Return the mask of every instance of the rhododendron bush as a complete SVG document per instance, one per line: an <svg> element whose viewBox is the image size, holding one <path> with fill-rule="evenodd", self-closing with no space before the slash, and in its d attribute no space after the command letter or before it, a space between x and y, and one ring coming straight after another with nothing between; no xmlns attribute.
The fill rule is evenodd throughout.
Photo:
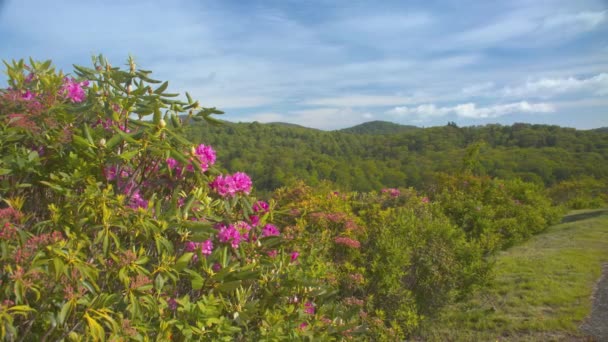
<svg viewBox="0 0 608 342"><path fill-rule="evenodd" d="M151 79L151 72L140 69L129 58L127 71L112 66L102 56L93 58L93 68L75 66L74 74L66 75L53 69L50 62L22 61L7 63L8 87L0 91L0 338L10 340L194 340L275 340L314 336L326 339L359 329L357 321L343 317L329 304L332 293L299 263L306 251L285 243L284 228L272 222L273 206L250 197L252 181L245 173L220 174L215 166L216 152L212 146L191 143L182 135L182 120L214 120L209 116L222 113L214 108L203 108L187 94L187 101L167 92L168 84Z"/></svg>

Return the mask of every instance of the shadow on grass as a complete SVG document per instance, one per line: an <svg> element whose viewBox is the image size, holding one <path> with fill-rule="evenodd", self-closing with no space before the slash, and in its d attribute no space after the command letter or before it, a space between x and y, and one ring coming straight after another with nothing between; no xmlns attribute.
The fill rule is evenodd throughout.
<svg viewBox="0 0 608 342"><path fill-rule="evenodd" d="M563 218L561 222L562 223L566 223L579 221L588 219L596 217L603 215L608 214L608 209L598 209L600 210L596 210L582 213L568 215Z"/></svg>

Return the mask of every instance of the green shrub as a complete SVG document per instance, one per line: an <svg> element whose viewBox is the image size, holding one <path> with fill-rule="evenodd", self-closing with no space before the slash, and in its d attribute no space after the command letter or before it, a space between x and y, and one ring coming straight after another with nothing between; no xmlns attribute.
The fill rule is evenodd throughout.
<svg viewBox="0 0 608 342"><path fill-rule="evenodd" d="M187 102L167 92L168 84L151 79L149 71L141 70L130 59L128 71L113 67L101 56L93 59L93 68L76 67L74 78L55 71L49 62L7 62L9 87L0 92L0 258L0 338L8 340L167 340L279 340L312 337L329 339L347 329L331 307L326 309L327 292L317 280L302 272L297 253L285 241L281 228L272 225L272 212L252 204L250 177L240 172L221 176L215 167L215 151L207 145L194 146L183 135L181 120L210 120L212 114L222 113L214 108L203 108L187 94ZM308 251L298 250L302 258Z"/></svg>

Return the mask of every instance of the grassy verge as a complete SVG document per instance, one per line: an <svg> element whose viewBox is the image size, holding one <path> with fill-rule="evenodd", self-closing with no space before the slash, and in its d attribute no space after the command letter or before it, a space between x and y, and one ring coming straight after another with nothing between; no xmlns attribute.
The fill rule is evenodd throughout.
<svg viewBox="0 0 608 342"><path fill-rule="evenodd" d="M601 274L601 266L608 261L608 209L572 212L564 218L564 223L552 227L523 244L502 252L496 258L495 277L489 286L478 291L467 301L450 306L438 317L427 322L420 332L420 339L431 341L526 341L575 340L582 337L578 328L591 309L591 296L595 285Z"/></svg>

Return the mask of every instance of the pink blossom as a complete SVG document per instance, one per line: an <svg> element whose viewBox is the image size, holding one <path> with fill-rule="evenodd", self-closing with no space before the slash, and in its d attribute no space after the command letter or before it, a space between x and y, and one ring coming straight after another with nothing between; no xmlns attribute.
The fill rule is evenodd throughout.
<svg viewBox="0 0 608 342"><path fill-rule="evenodd" d="M234 182L232 176L228 175L219 175L209 184L211 188L215 190L220 196L225 197L229 196L234 198L235 192Z"/></svg>
<svg viewBox="0 0 608 342"><path fill-rule="evenodd" d="M214 164L216 160L216 153L211 146L205 146L204 144L200 144L195 150L196 155L199 160L201 169L204 171L208 170L209 166Z"/></svg>
<svg viewBox="0 0 608 342"><path fill-rule="evenodd" d="M423 197L421 201L423 202L421 203L429 203L430 201L428 197Z"/></svg>
<svg viewBox="0 0 608 342"><path fill-rule="evenodd" d="M129 205L128 206L133 209L146 208L148 207L148 201L142 198L140 193L138 192L140 191L136 191L131 197L129 201Z"/></svg>
<svg viewBox="0 0 608 342"><path fill-rule="evenodd" d="M213 250L213 245L212 241L209 239L203 242L187 242L185 245L185 250L189 252L195 252L200 250L201 254L207 256L211 254ZM198 255L194 255L192 259L195 263L198 259Z"/></svg>
<svg viewBox="0 0 608 342"><path fill-rule="evenodd" d="M257 213L259 212L263 212L264 213L269 211L269 206L267 202L263 201L259 200L261 201L257 201L252 207L253 211Z"/></svg>
<svg viewBox="0 0 608 342"><path fill-rule="evenodd" d="M234 197L237 193L241 192L247 194L249 194L252 185L251 180L247 174L240 172L238 172L233 175L219 175L209 184L211 188L215 190L220 196L225 197Z"/></svg>
<svg viewBox="0 0 608 342"><path fill-rule="evenodd" d="M353 248L360 248L360 242L356 240L352 239L348 237L337 237L333 240L336 244L340 244Z"/></svg>
<svg viewBox="0 0 608 342"><path fill-rule="evenodd" d="M237 172L232 176L233 178L234 184L236 191L240 191L249 194L251 190L252 184L250 177L246 174L242 172Z"/></svg>
<svg viewBox="0 0 608 342"><path fill-rule="evenodd" d="M308 323L306 322L304 322L299 325L299 329L302 330L306 329L308 327Z"/></svg>
<svg viewBox="0 0 608 342"><path fill-rule="evenodd" d="M252 227L248 223L243 221L238 221L240 222L235 223L234 227L240 234L242 240L248 240L249 236L249 233Z"/></svg>
<svg viewBox="0 0 608 342"><path fill-rule="evenodd" d="M262 230L262 235L263 237L272 236L276 236L280 235L280 233L278 229L275 225L271 224L266 224Z"/></svg>
<svg viewBox="0 0 608 342"><path fill-rule="evenodd" d="M382 189L381 193L386 193L392 197L398 197L400 195L400 191L398 189L392 188L385 188L387 189Z"/></svg>
<svg viewBox="0 0 608 342"><path fill-rule="evenodd" d="M24 83L29 83L35 78L35 74L31 72L26 76L26 77L24 81L26 82Z"/></svg>
<svg viewBox="0 0 608 342"><path fill-rule="evenodd" d="M74 103L79 103L85 100L86 94L82 87L86 87L89 85L89 81L78 82L73 78L64 77L64 83L60 91L63 95L70 99Z"/></svg>
<svg viewBox="0 0 608 342"><path fill-rule="evenodd" d="M241 240L241 236L236 228L232 225L227 225L221 224L217 226L218 230L218 238L220 242L225 243L230 242L233 248L238 248Z"/></svg>
<svg viewBox="0 0 608 342"><path fill-rule="evenodd" d="M258 226L259 222L259 216L255 215L250 215L249 218L251 222L251 225L255 227Z"/></svg>
<svg viewBox="0 0 608 342"><path fill-rule="evenodd" d="M311 315L313 315L315 314L315 310L314 305L312 302L309 301L305 303L304 307L304 313Z"/></svg>
<svg viewBox="0 0 608 342"><path fill-rule="evenodd" d="M28 101L34 99L36 95L29 90L28 90L23 94L22 94L21 98Z"/></svg>
<svg viewBox="0 0 608 342"><path fill-rule="evenodd" d="M278 253L277 250L272 250L268 252L267 251L267 255L272 258L275 258L276 257Z"/></svg>
<svg viewBox="0 0 608 342"><path fill-rule="evenodd" d="M290 254L290 258L291 262L295 262L298 258L299 256L299 252L295 251L294 251Z"/></svg>

